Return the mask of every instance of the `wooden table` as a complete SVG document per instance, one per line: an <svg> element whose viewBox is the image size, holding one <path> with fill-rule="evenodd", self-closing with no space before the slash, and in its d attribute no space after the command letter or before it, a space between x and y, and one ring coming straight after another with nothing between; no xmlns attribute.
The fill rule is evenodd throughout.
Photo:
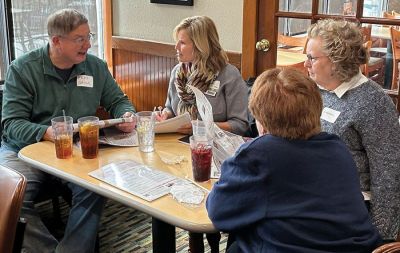
<svg viewBox="0 0 400 253"><path fill-rule="evenodd" d="M201 205L197 207L193 207L179 203L169 195L160 198L151 202L148 202L142 199L94 178L88 175L88 173L110 163L122 160L131 159L182 178L188 177L192 179L190 151L189 146L181 143L177 140L183 135L173 134L162 134L156 135L155 146L155 151L150 153L143 153L139 151L137 147L106 147L99 150L98 158L94 159L83 159L80 150L74 146L73 157L69 159L57 159L55 153L54 143L46 141L33 144L22 149L19 153L19 158L37 168L48 173L86 188L103 196L114 200L141 211L172 225L193 232L215 232L215 229L208 217L204 200ZM184 156L185 161L178 164L168 164L162 161L160 157L171 158L175 158L178 156ZM210 190L215 180L211 180L200 185Z"/></svg>
<svg viewBox="0 0 400 253"><path fill-rule="evenodd" d="M391 39L390 32L390 30L388 26L379 26L373 25L371 31L371 37L372 37L389 40Z"/></svg>
<svg viewBox="0 0 400 253"><path fill-rule="evenodd" d="M284 51L278 49L277 52L277 62L276 66L279 67L293 67L297 68L306 73L307 73L307 69L304 67L304 63L307 58L306 54L301 53L297 52L290 52L286 50Z"/></svg>

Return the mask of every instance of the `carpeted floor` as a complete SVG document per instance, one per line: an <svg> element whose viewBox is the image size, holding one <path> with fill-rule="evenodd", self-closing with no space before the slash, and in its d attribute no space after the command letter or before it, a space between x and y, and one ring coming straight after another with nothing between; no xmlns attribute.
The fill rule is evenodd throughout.
<svg viewBox="0 0 400 253"><path fill-rule="evenodd" d="M152 253L151 217L146 214L120 204L114 201L108 200L103 214L102 221L99 233L100 249L100 253L123 253L127 252L142 253ZM176 230L176 252L180 253L184 253L188 252L188 232L178 228ZM43 202L37 207L44 218L44 220L50 220L52 216L52 206L50 201L46 202ZM69 209L67 204L63 201L61 203L61 209L63 222L65 223ZM58 224L51 221L49 225L56 224L56 227L50 228L59 238L63 230L62 224ZM227 236L223 233L220 244L220 252L225 252ZM205 252L207 253L211 252L205 239Z"/></svg>

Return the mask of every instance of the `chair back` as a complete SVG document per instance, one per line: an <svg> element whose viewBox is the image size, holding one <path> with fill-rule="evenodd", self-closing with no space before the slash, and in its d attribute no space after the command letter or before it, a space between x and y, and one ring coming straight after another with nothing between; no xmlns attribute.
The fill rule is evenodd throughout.
<svg viewBox="0 0 400 253"><path fill-rule="evenodd" d="M5 253L11 253L13 249L17 225L19 220L20 210L22 206L26 185L26 178L21 174L9 168L0 165L0 211L0 252Z"/></svg>
<svg viewBox="0 0 400 253"><path fill-rule="evenodd" d="M383 18L392 19L396 19L396 15L392 12L383 12Z"/></svg>
<svg viewBox="0 0 400 253"><path fill-rule="evenodd" d="M371 41L371 35L372 29L372 25L366 25L368 26L363 26L360 28L363 35L363 40L364 42Z"/></svg>
<svg viewBox="0 0 400 253"><path fill-rule="evenodd" d="M278 34L278 44L282 45L284 47L290 48L294 48L299 47L300 49L296 51L300 51L302 53L306 53L306 47L308 39L307 36L298 37L288 36L282 34Z"/></svg>
<svg viewBox="0 0 400 253"><path fill-rule="evenodd" d="M390 27L391 43L392 44L393 70L392 82L391 89L394 90L398 89L399 71L400 55L400 31L394 28L395 27Z"/></svg>
<svg viewBox="0 0 400 253"><path fill-rule="evenodd" d="M368 63L364 64L363 63L360 67L361 70L364 75L368 77L369 75ZM370 51L372 43L369 39L369 41L365 41L363 44L363 45L366 49L368 54L370 54Z"/></svg>

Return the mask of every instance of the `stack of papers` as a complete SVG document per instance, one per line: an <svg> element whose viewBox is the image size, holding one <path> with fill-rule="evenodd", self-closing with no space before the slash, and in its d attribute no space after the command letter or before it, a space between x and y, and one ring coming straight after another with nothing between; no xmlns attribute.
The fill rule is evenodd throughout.
<svg viewBox="0 0 400 253"><path fill-rule="evenodd" d="M186 113L160 122L156 122L155 127L155 133L174 133L178 131L176 130L182 126L182 125L189 124L191 123L191 119L189 114L187 111Z"/></svg>

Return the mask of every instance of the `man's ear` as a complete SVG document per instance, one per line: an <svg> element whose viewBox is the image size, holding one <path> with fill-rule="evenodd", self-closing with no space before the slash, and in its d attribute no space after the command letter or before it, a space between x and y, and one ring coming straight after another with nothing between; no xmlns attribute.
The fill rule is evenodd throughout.
<svg viewBox="0 0 400 253"><path fill-rule="evenodd" d="M60 44L60 37L58 36L52 36L50 39L50 40L52 44L52 45L57 46Z"/></svg>

